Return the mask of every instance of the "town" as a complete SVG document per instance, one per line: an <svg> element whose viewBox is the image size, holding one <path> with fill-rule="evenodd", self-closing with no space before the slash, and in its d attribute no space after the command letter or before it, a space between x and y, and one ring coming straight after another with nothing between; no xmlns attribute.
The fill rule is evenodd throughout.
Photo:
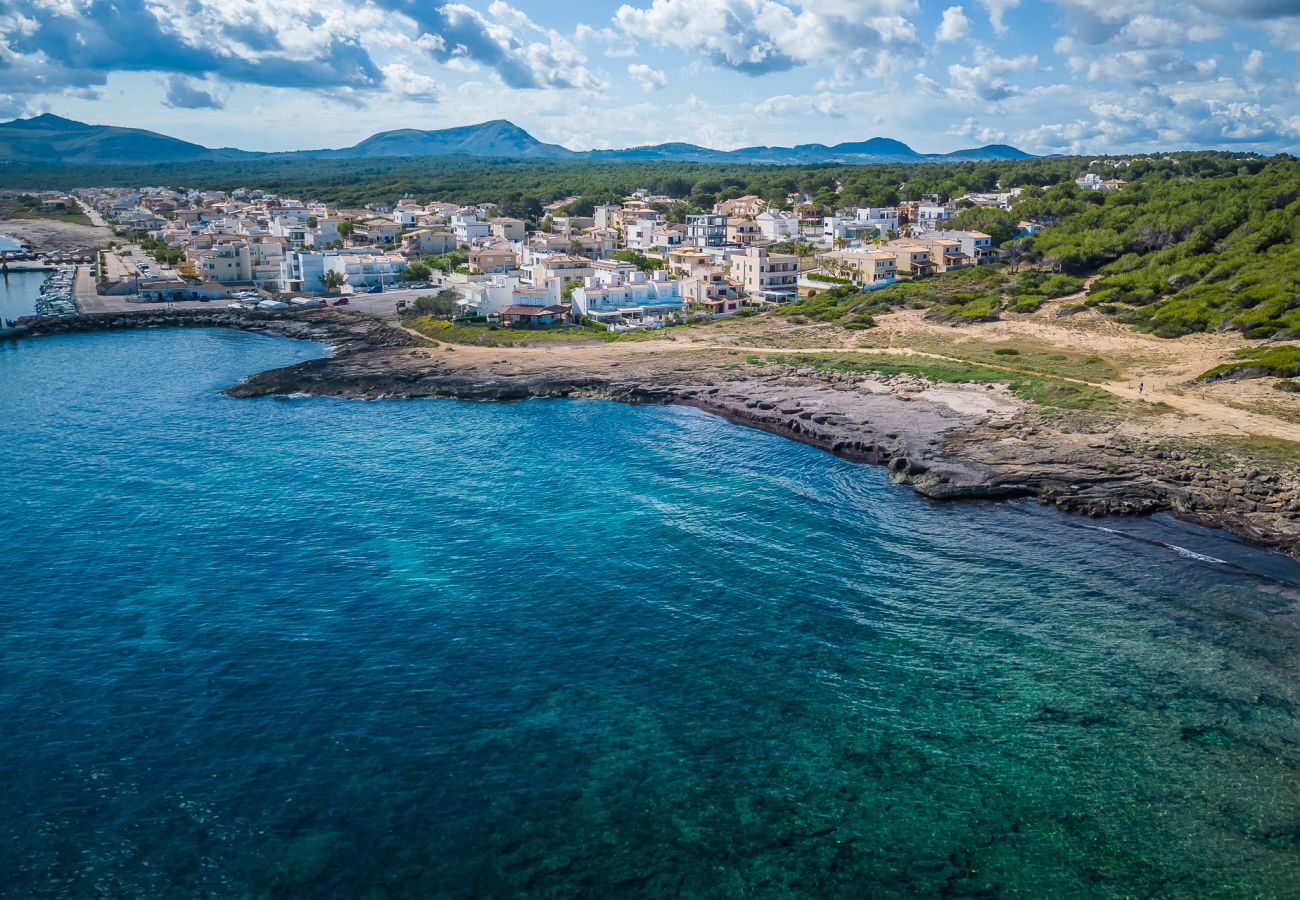
<svg viewBox="0 0 1300 900"><path fill-rule="evenodd" d="M223 302L234 308L278 309L332 305L387 315L418 309L469 324L525 329L584 327L617 332L750 314L841 287L866 290L995 261L1003 255L993 235L959 226L965 209L1011 210L1022 188L904 202L892 207L832 208L794 192L778 204L751 194L720 201L709 212L685 211L677 198L637 190L618 204L594 204L572 196L549 203L535 221L498 215L495 203L463 205L407 198L351 210L245 188L224 192L143 187L79 189L70 195L47 191L36 197L43 209L78 206L121 238L98 253L76 278L75 304L83 312L111 311L135 303L200 304ZM67 266L51 282L59 293L52 311L67 311L73 282ZM1075 181L1079 189L1111 191L1125 183L1088 172ZM1033 235L1042 223L1021 220L1014 235Z"/></svg>

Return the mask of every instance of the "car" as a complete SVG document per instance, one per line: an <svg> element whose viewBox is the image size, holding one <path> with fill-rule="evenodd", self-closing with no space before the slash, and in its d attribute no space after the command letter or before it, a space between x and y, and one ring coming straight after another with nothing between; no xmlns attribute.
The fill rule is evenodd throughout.
<svg viewBox="0 0 1300 900"><path fill-rule="evenodd" d="M340 297L331 302L333 306L343 306L349 304L349 297Z"/></svg>
<svg viewBox="0 0 1300 900"><path fill-rule="evenodd" d="M384 289L382 285L376 285L366 289L365 293L370 294L375 294L382 293Z"/></svg>

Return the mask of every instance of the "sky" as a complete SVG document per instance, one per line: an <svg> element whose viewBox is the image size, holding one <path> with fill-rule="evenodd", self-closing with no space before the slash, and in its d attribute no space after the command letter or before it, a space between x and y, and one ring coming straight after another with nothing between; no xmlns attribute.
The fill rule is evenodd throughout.
<svg viewBox="0 0 1300 900"><path fill-rule="evenodd" d="M147 128L210 146L279 150L348 146L375 132L395 128L434 129L505 117L545 141L583 150L682 140L717 148L895 138L931 153L1005 142L1034 153L1116 153L1201 148L1281 152L1300 151L1300 0L690 0L454 2L411 0L0 0L0 120L49 112L89 122Z"/></svg>

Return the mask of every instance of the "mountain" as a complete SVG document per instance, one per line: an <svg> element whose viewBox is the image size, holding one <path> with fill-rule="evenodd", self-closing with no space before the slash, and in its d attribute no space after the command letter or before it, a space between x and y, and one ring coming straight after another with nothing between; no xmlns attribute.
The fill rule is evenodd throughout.
<svg viewBox="0 0 1300 900"><path fill-rule="evenodd" d="M402 129L378 133L349 148L298 152L290 155L318 158L373 158L377 157L462 155L521 158L571 158L581 155L558 145L540 142L525 130L506 120L493 120L482 124L435 130Z"/></svg>
<svg viewBox="0 0 1300 900"><path fill-rule="evenodd" d="M0 124L0 162L11 163L99 164L108 163L128 164L242 159L253 158L260 154L232 149L212 149L146 130L87 124L49 114Z"/></svg>
<svg viewBox="0 0 1300 900"><path fill-rule="evenodd" d="M789 147L758 146L722 151L685 143L668 143L615 150L573 151L559 145L542 142L507 120L494 120L475 125L433 130L401 129L377 133L349 148L263 153L226 148L212 149L146 130L87 124L47 114L0 124L0 164L137 164L277 158L356 158L466 156L541 159L648 160L691 162L779 164L926 162L1028 159L1031 155L1008 145L995 145L943 154L921 154L900 141L879 137L834 145L804 144Z"/></svg>

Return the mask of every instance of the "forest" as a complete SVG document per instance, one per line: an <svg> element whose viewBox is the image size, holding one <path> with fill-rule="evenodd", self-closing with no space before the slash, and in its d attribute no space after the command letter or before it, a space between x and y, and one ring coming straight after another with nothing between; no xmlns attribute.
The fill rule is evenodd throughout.
<svg viewBox="0 0 1300 900"><path fill-rule="evenodd" d="M1088 157L1050 157L969 163L777 166L667 162L611 162L501 159L474 157L405 157L370 160L319 160L283 159L175 164L90 166L0 166L0 185L8 188L69 190L89 186L158 186L224 190L246 187L304 199L320 200L344 208L406 197L460 203L496 202L507 215L538 217L544 204L568 197L581 197L585 203L616 201L641 188L680 199L690 208L707 209L719 200L751 193L783 203L788 193L800 192L827 206L886 206L910 199L955 197L970 191L991 191L1000 186L1049 186L1071 181L1089 168ZM1135 161L1125 178L1161 172L1168 174L1214 172L1259 164L1259 157L1221 153L1183 153L1164 159Z"/></svg>

